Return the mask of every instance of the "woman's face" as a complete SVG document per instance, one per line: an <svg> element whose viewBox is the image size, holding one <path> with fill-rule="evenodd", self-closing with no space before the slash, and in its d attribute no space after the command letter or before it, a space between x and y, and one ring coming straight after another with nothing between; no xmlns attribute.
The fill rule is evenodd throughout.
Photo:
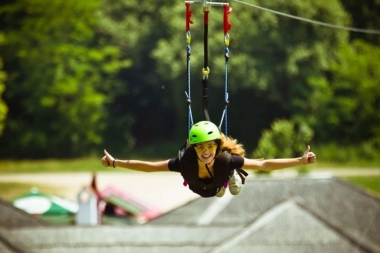
<svg viewBox="0 0 380 253"><path fill-rule="evenodd" d="M198 143L195 146L195 150L200 161L206 164L208 164L212 162L216 154L217 147L217 143L213 140L214 141L210 141Z"/></svg>

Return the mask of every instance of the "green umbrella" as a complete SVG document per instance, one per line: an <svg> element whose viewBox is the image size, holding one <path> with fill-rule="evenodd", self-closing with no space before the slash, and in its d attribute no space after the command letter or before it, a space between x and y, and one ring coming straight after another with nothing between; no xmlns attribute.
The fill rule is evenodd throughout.
<svg viewBox="0 0 380 253"><path fill-rule="evenodd" d="M53 215L72 214L78 212L78 207L77 203L72 202L56 196L50 195L40 192L36 188L32 188L30 192L15 199L12 202L14 206L27 212L31 214L44 215Z"/></svg>

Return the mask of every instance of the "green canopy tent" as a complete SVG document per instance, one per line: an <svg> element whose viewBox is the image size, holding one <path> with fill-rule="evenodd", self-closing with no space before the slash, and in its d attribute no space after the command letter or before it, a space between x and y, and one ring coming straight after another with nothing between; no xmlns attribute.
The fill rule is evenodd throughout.
<svg viewBox="0 0 380 253"><path fill-rule="evenodd" d="M78 211L78 207L77 203L72 202L62 198L52 195L46 194L41 192L36 188L32 188L30 192L15 199L11 202L14 206L27 212L34 215L67 215L74 214Z"/></svg>

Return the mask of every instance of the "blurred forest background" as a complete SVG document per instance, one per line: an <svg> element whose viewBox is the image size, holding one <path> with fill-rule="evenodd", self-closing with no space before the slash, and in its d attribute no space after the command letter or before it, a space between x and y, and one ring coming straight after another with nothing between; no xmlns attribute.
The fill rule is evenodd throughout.
<svg viewBox="0 0 380 253"><path fill-rule="evenodd" d="M0 4L0 159L27 159L101 157L104 147L119 158L153 157L174 157L186 138L187 131L185 6L183 1L175 0L138 1L132 0L101 0L97 1L57 0L3 0ZM320 159L343 163L353 161L380 161L380 39L380 34L353 32L321 26L277 15L228 0L233 10L229 17L232 27L229 33L231 37L229 67L229 134L244 144L249 156L265 158L299 156L309 143ZM338 25L369 29L380 29L380 2L376 0L355 1L347 0L281 1L247 0L247 2L288 14ZM219 125L224 105L224 53L223 8L211 6L209 30L209 108L211 120ZM203 53L203 8L199 5L192 5L191 50L192 109L195 122L204 119L201 105Z"/></svg>

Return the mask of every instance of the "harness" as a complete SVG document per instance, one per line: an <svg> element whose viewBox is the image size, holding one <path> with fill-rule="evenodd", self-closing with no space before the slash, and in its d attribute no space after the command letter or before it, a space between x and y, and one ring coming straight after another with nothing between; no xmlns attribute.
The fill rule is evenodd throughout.
<svg viewBox="0 0 380 253"><path fill-rule="evenodd" d="M241 177L243 185L245 182L245 177L249 174L240 168L232 168L232 157L229 151L225 150L221 151L219 155L215 157L214 162L214 173L213 175L206 164L206 168L210 176L210 182L208 183L204 182L204 180L200 179L198 173L199 173L198 158L194 147L189 147L183 152L181 157L179 157L180 161L180 170L181 174L184 179L184 186L188 186L194 192L198 194L203 197L214 197L216 194L222 187L227 188L229 178L233 175L234 169L236 170L238 174Z"/></svg>
<svg viewBox="0 0 380 253"><path fill-rule="evenodd" d="M221 152L220 155L215 158L214 163L214 174L212 175L211 171L206 167L210 176L212 181L208 184L203 181L199 178L198 173L198 158L195 150L193 147L189 147L184 153L180 160L180 166L181 174L184 179L184 186L188 185L191 190L196 193L203 197L211 197L215 196L218 191L223 187L227 188L227 183L230 176L231 169L230 171L229 165L231 160L231 156L229 152L225 151Z"/></svg>

